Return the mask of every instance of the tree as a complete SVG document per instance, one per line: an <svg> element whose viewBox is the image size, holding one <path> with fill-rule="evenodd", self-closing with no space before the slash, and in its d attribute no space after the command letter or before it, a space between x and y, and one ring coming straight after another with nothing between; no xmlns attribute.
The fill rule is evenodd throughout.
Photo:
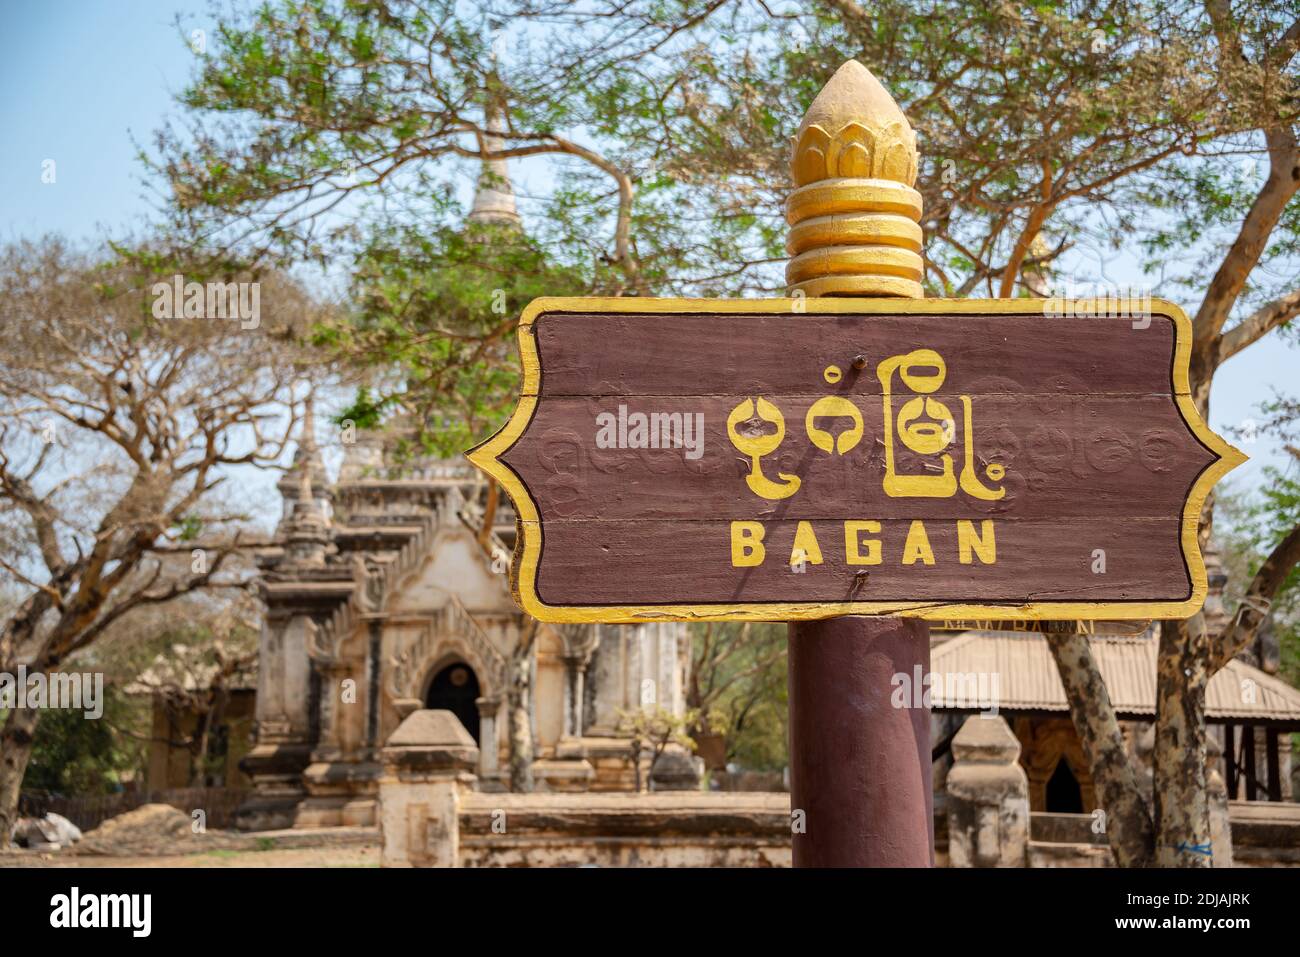
<svg viewBox="0 0 1300 957"><path fill-rule="evenodd" d="M170 719L171 736L163 742L174 748L185 748L190 753L189 785L203 788L210 772L224 770L213 762L214 735L221 726L233 689L255 678L257 669L260 604L250 589L240 590L198 591L177 599L164 608L140 609L128 615L100 640L93 657L111 682L161 707ZM144 734L124 728L119 733L154 741L152 728ZM245 578L250 569L240 568L238 577Z"/></svg>
<svg viewBox="0 0 1300 957"><path fill-rule="evenodd" d="M494 18L487 9L467 9L449 0L405 0L376 4L321 0L293 3L277 0L224 23L195 83L181 97L190 121L185 131L161 130L154 166L169 182L178 225L192 234L212 236L217 226L235 226L227 242L253 259L326 261L360 217L390 216L409 225L456 210L443 161L455 158L502 159L542 156L572 160L601 177L615 195L612 251L605 251L591 232L590 198L581 174L568 176L550 208L571 249L588 255L601 287L613 294L644 284L631 240L634 186L631 174L608 156L562 133L585 122L582 87L522 69L503 81L492 47ZM505 104L504 129L490 129L485 118L493 104ZM371 196L389 201L387 213L361 204Z"/></svg>
<svg viewBox="0 0 1300 957"><path fill-rule="evenodd" d="M23 784L25 790L43 791L63 795L106 794L121 788L123 777L132 772L139 772L146 761L141 740L120 733L119 728L133 726L136 717L134 705L119 688L107 683L104 688L103 715L101 720L87 720L81 712L74 710L51 710L42 719L35 735L32 753Z"/></svg>
<svg viewBox="0 0 1300 957"><path fill-rule="evenodd" d="M444 456L458 455L508 416L518 384L512 334L521 308L540 295L580 294L588 288L576 271L553 266L543 248L515 227L474 223L430 229L386 227L372 235L354 259L349 299L353 309L314 329L313 340L371 380L338 416L368 428L394 417L414 426L409 440L415 447L397 449L398 454L432 453Z"/></svg>
<svg viewBox="0 0 1300 957"><path fill-rule="evenodd" d="M783 717L774 722L762 720L772 704L783 704L786 675L786 635L784 626L768 623L730 623L710 622L692 626L691 663L685 696L686 706L699 718L689 729L694 741L711 734L723 734L728 758L747 758L763 767L784 767L787 731Z"/></svg>
<svg viewBox="0 0 1300 957"><path fill-rule="evenodd" d="M1259 598L1258 573L1264 570L1275 542L1300 520L1300 486L1296 473L1298 456L1292 439L1286 445L1292 460L1286 470L1270 466L1264 468L1265 484L1255 496L1220 489L1216 509L1221 520L1216 535L1224 550L1224 564L1229 576L1224 602L1228 614L1244 614L1252 603L1267 614L1266 623L1271 626L1271 634L1265 637L1262 626L1248 657L1266 672L1279 674L1292 685L1300 686L1300 569L1293 568L1270 602ZM1285 411L1284 435L1295 436L1300 415L1295 400L1286 399L1274 404Z"/></svg>
<svg viewBox="0 0 1300 957"><path fill-rule="evenodd" d="M102 254L73 251L57 239L18 243L0 252L0 312L8 346L0 364L0 516L17 535L3 542L0 571L24 596L0 628L0 671L53 672L135 610L156 606L201 589L237 584L220 574L239 542L233 527L248 516L220 494L232 467L275 463L287 446L294 417L285 413L297 367L286 337L317 308L297 287L277 274L251 276L192 273L184 278L256 282L261 305L257 330L231 318L203 318L209 301L196 285L194 309L168 314L162 294L186 261L162 250L140 247ZM7 714L0 736L0 834L12 824L41 711L18 707Z"/></svg>
<svg viewBox="0 0 1300 957"><path fill-rule="evenodd" d="M635 776L635 791L640 792L643 787L641 772L643 755L649 755L648 768L652 776L655 766L670 744L675 744L689 751L694 751L695 744L688 732L689 728L700 721L699 713L692 710L677 714L658 705L651 708L618 711L619 729L629 735L629 748Z"/></svg>
<svg viewBox="0 0 1300 957"><path fill-rule="evenodd" d="M1172 227L1151 229L1147 244L1152 251L1177 256L1202 243L1211 268L1199 261L1198 272L1213 275L1194 311L1191 380L1194 401L1207 416L1213 374L1223 362L1288 322L1300 311L1300 292L1269 281L1269 265L1283 262L1295 252L1297 208L1293 201L1300 184L1300 156L1296 136L1296 76L1290 65L1300 49L1300 15L1286 4L1234 8L1227 2L1207 2L1198 20L1208 26L1220 120L1204 134L1197 146L1197 162L1177 162L1159 170L1168 185L1161 208L1179 210ZM1134 791L1136 781L1121 752L1122 740L1105 692L1091 707L1085 695L1096 690L1099 676L1082 636L1062 636L1053 644L1075 718L1103 794L1126 812L1111 842L1121 863L1208 867L1210 860L1187 849L1210 842L1205 777L1205 695L1210 677L1250 642L1265 618L1261 611L1283 585L1300 559L1300 524L1279 530L1270 553L1248 587L1245 607L1220 633L1210 634L1200 613L1187 621L1163 621L1159 647L1154 803L1149 821ZM1244 182L1227 171L1243 155L1265 155L1269 170L1261 183ZM1211 501L1201 522L1200 537L1204 546L1212 529Z"/></svg>

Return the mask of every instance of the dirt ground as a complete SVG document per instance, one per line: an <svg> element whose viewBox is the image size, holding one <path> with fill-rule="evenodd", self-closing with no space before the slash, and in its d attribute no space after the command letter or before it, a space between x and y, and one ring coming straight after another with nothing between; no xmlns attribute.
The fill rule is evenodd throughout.
<svg viewBox="0 0 1300 957"><path fill-rule="evenodd" d="M0 867L91 868L106 867L177 868L296 868L379 867L381 847L376 843L327 847L275 848L264 850L216 850L180 855L156 856L79 856L57 852L0 852Z"/></svg>
<svg viewBox="0 0 1300 957"><path fill-rule="evenodd" d="M265 831L253 834L203 828L192 815L166 804L146 804L105 821L81 837L72 847L56 850L42 850L39 844L27 849L0 850L0 867L130 867L161 868L176 867L293 868L374 867L380 864L381 845L376 828L343 827L309 831ZM47 847L55 839L42 831ZM24 830L25 841L32 840Z"/></svg>

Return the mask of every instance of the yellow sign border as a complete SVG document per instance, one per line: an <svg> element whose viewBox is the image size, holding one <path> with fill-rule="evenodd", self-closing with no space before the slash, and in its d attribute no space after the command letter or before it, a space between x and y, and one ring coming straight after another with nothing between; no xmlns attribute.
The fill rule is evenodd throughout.
<svg viewBox="0 0 1300 957"><path fill-rule="evenodd" d="M640 623L654 621L772 621L813 620L843 616L896 616L934 620L994 617L1005 620L1183 618L1192 615L1204 602L1208 584L1197 537L1201 509L1213 485L1248 457L1213 432L1197 411L1190 394L1189 371L1192 331L1190 320L1176 303L1161 300L973 299L804 298L744 299L624 298L593 297L573 298L545 297L533 300L523 311L517 328L523 370L520 399L508 422L495 434L466 453L468 460L507 491L521 524L510 577L515 601L525 612L541 621L583 623ZM1190 599L1176 602L1047 602L985 605L928 601L898 602L872 601L581 606L548 605L540 600L535 589L543 535L537 507L520 479L499 459L524 433L539 399L540 365L532 326L540 315L556 312L617 315L637 313L800 314L956 315L1018 314L1123 315L1130 305L1173 319L1176 335L1173 376L1176 405L1189 429L1218 459L1199 475L1183 507L1181 548L1194 585Z"/></svg>

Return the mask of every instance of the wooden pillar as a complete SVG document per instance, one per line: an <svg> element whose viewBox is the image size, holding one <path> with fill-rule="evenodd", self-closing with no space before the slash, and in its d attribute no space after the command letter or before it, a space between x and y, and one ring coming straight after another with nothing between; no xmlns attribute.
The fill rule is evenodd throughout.
<svg viewBox="0 0 1300 957"><path fill-rule="evenodd" d="M1280 770L1279 737L1278 730L1274 727L1268 727L1265 732L1266 738L1267 785L1268 801L1277 802L1282 801Z"/></svg>
<svg viewBox="0 0 1300 957"><path fill-rule="evenodd" d="M869 866L874 867L924 867L933 865L933 816L929 708L913 706L910 693L903 707L893 707L893 675L904 675L906 688L913 689L916 676L929 674L929 627L923 622L905 619L849 617L789 624L789 703L791 750L791 809L796 814L793 847L795 867Z"/></svg>
<svg viewBox="0 0 1300 957"><path fill-rule="evenodd" d="M1225 770L1225 782L1229 800L1237 800L1238 772L1235 733L1235 725L1229 722L1224 724L1225 744L1224 748Z"/></svg>
<svg viewBox="0 0 1300 957"><path fill-rule="evenodd" d="M1257 770L1255 730L1253 725L1243 725L1243 747L1245 751L1246 800L1253 801L1257 799Z"/></svg>
<svg viewBox="0 0 1300 957"><path fill-rule="evenodd" d="M932 866L933 829L929 710L908 698L905 708L891 706L894 675L905 675L908 688L929 672L929 628L923 622L885 618L844 617L789 625L788 678L795 866ZM922 298L921 196L914 189L917 161L914 133L889 93L860 63L844 63L811 105L794 139L790 170L795 188L787 201L789 265L786 272L796 313L816 313L806 297L855 296ZM882 356L827 357L861 369Z"/></svg>

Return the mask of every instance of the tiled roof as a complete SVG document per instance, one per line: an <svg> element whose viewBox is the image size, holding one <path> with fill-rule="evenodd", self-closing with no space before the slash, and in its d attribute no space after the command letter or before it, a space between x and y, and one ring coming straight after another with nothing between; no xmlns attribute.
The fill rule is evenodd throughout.
<svg viewBox="0 0 1300 957"><path fill-rule="evenodd" d="M988 632L969 632L932 646L931 671L937 675L956 674L997 675L997 704L1001 711L1068 711L1065 693L1049 648L1041 635ZM1235 658L1211 678L1207 694L1207 717L1213 720L1293 722L1300 728L1300 690ZM1115 708L1122 717L1155 718L1157 639L1151 638L1090 637L1089 642ZM953 683L935 680L931 701L935 710L975 710L944 698Z"/></svg>

